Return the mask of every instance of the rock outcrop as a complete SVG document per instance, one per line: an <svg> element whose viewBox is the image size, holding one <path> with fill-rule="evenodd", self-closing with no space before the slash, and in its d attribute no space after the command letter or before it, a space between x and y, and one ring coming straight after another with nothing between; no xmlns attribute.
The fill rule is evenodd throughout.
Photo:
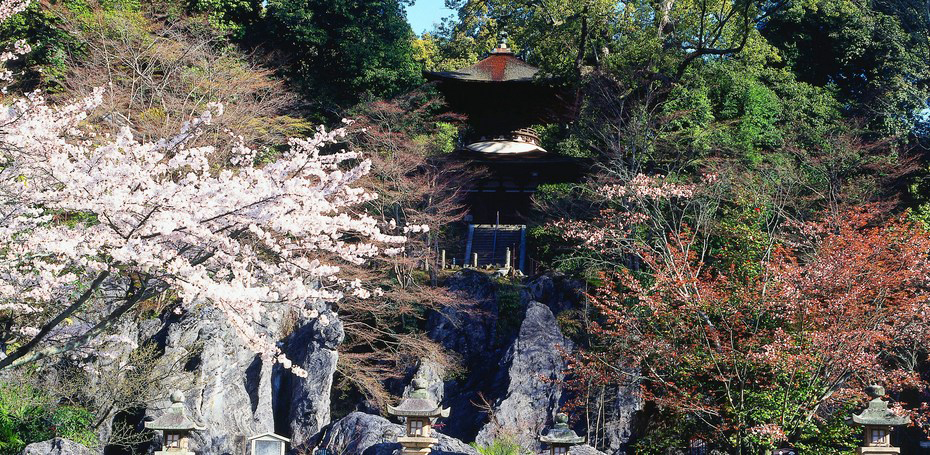
<svg viewBox="0 0 930 455"><path fill-rule="evenodd" d="M562 353L572 350L571 342L562 335L552 312L546 305L534 301L529 303L517 337L502 359L501 367L502 381L509 381L506 394L495 406L489 423L482 428L475 439L479 444L490 445L496 438L507 437L512 438L523 447L538 447L537 436L552 419L559 407L562 393L560 382L566 365Z"/></svg>
<svg viewBox="0 0 930 455"><path fill-rule="evenodd" d="M417 367L409 379L420 378L426 381L427 385L427 391L440 403L444 397L444 383L445 369L439 364L428 358L421 358L418 362ZM404 389L402 396L407 397L413 389L412 381L409 381Z"/></svg>
<svg viewBox="0 0 930 455"><path fill-rule="evenodd" d="M461 305L446 307L429 315L427 329L429 337L460 356L467 374L461 377L445 381L443 388L443 405L450 408L455 418L449 420L443 431L462 440L472 440L486 421L486 415L474 403L480 403L486 399L493 400L503 395L505 389L499 384L497 367L503 351L499 346L498 334L499 312L497 297L497 286L485 273L467 269L458 272L447 280L447 288L460 297Z"/></svg>
<svg viewBox="0 0 930 455"><path fill-rule="evenodd" d="M272 371L270 361L264 360L246 345L216 308L203 304L175 321L169 321L156 337L163 338L164 351L163 362L168 366L177 359L190 358L177 374L183 376L179 381L187 398L186 403L193 417L205 426L206 430L195 433L192 439L193 446L202 453L221 454L241 453L245 437L274 429L270 383ZM155 403L154 409L166 409L168 404L167 397L163 403Z"/></svg>
<svg viewBox="0 0 930 455"><path fill-rule="evenodd" d="M582 282L570 279L564 275L555 273L548 273L535 277L527 282L521 296L526 301L537 301L546 305L557 315L563 311L573 308L577 308L582 297L584 286Z"/></svg>
<svg viewBox="0 0 930 455"><path fill-rule="evenodd" d="M461 355L467 365L477 359L488 355L488 350L494 343L496 334L498 310L495 295L495 288L488 276L480 272L466 269L457 273L447 281L447 286L449 290L463 296L470 303L463 306L450 306L431 314L428 319L428 336L446 348Z"/></svg>
<svg viewBox="0 0 930 455"><path fill-rule="evenodd" d="M96 452L83 445L65 438L54 438L46 441L38 442L27 445L21 453L21 455L92 455Z"/></svg>
<svg viewBox="0 0 930 455"><path fill-rule="evenodd" d="M328 425L321 433L317 443L319 447L325 448L334 453L346 455L391 455L400 453L400 445L395 442L397 436L402 435L404 430L401 425L393 423L382 417L358 412L353 412L347 416ZM440 440L431 453L439 455L480 455L474 448L458 440L437 432L433 434Z"/></svg>
<svg viewBox="0 0 930 455"><path fill-rule="evenodd" d="M619 455L626 454L632 437L637 415L642 409L643 403L638 383L617 387L615 394L606 409L604 426L605 450L612 455Z"/></svg>
<svg viewBox="0 0 930 455"><path fill-rule="evenodd" d="M345 335L341 321L335 313L325 310L317 318L304 325L287 339L285 351L288 357L308 373L307 378L300 378L287 371L281 371L281 379L279 388L282 392L278 394L282 401L275 406L285 406L287 410L287 423L293 447L302 447L330 421L331 388L338 361L337 347L343 340Z"/></svg>

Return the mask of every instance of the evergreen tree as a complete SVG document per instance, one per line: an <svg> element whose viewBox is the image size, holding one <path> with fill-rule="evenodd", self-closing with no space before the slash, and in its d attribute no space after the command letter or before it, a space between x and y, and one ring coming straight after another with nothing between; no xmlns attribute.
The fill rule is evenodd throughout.
<svg viewBox="0 0 930 455"><path fill-rule="evenodd" d="M406 20L402 2L398 0L270 0L267 7L266 22L267 43L284 52L292 59L292 76L305 92L320 100L323 109L332 112L366 99L396 95L412 88L421 82L418 64L413 60L412 31Z"/></svg>

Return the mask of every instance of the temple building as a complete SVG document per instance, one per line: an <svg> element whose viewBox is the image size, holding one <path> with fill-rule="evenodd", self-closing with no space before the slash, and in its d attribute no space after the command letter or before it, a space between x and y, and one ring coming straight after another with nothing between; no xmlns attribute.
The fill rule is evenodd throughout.
<svg viewBox="0 0 930 455"><path fill-rule="evenodd" d="M503 33L501 42L486 58L468 67L453 71L423 72L426 78L437 83L451 109L468 117L468 126L461 134L461 145L455 154L458 158L486 169L488 174L469 190L466 200L469 212L466 220L470 222L468 242L462 264L473 264L476 253L478 266L495 265L523 269L526 261L525 218L531 208L531 196L543 184L579 181L584 165L577 159L551 153L544 149L533 125L571 122L575 116L577 98L575 92L539 76L540 69L525 62L510 49ZM512 253L512 264L503 264L508 247Z"/></svg>

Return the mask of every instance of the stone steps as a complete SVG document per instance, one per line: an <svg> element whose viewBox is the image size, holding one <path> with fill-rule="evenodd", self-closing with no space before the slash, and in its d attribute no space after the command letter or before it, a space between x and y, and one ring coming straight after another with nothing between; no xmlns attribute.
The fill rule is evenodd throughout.
<svg viewBox="0 0 930 455"><path fill-rule="evenodd" d="M525 225L469 225L468 243L466 247L466 253L465 264L472 265L473 254L478 254L478 267L494 266L505 267L506 251L509 247L511 254L511 264L517 268L522 270L523 254L525 247Z"/></svg>

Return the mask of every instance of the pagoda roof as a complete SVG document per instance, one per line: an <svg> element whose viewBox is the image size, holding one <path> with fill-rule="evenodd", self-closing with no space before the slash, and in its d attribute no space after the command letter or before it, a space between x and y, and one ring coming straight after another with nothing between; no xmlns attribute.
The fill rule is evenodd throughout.
<svg viewBox="0 0 930 455"><path fill-rule="evenodd" d="M453 71L423 72L426 78L432 80L448 80L470 82L531 82L539 71L539 68L529 64L515 55L506 45L502 43L501 47L494 49L488 57L468 67Z"/></svg>

